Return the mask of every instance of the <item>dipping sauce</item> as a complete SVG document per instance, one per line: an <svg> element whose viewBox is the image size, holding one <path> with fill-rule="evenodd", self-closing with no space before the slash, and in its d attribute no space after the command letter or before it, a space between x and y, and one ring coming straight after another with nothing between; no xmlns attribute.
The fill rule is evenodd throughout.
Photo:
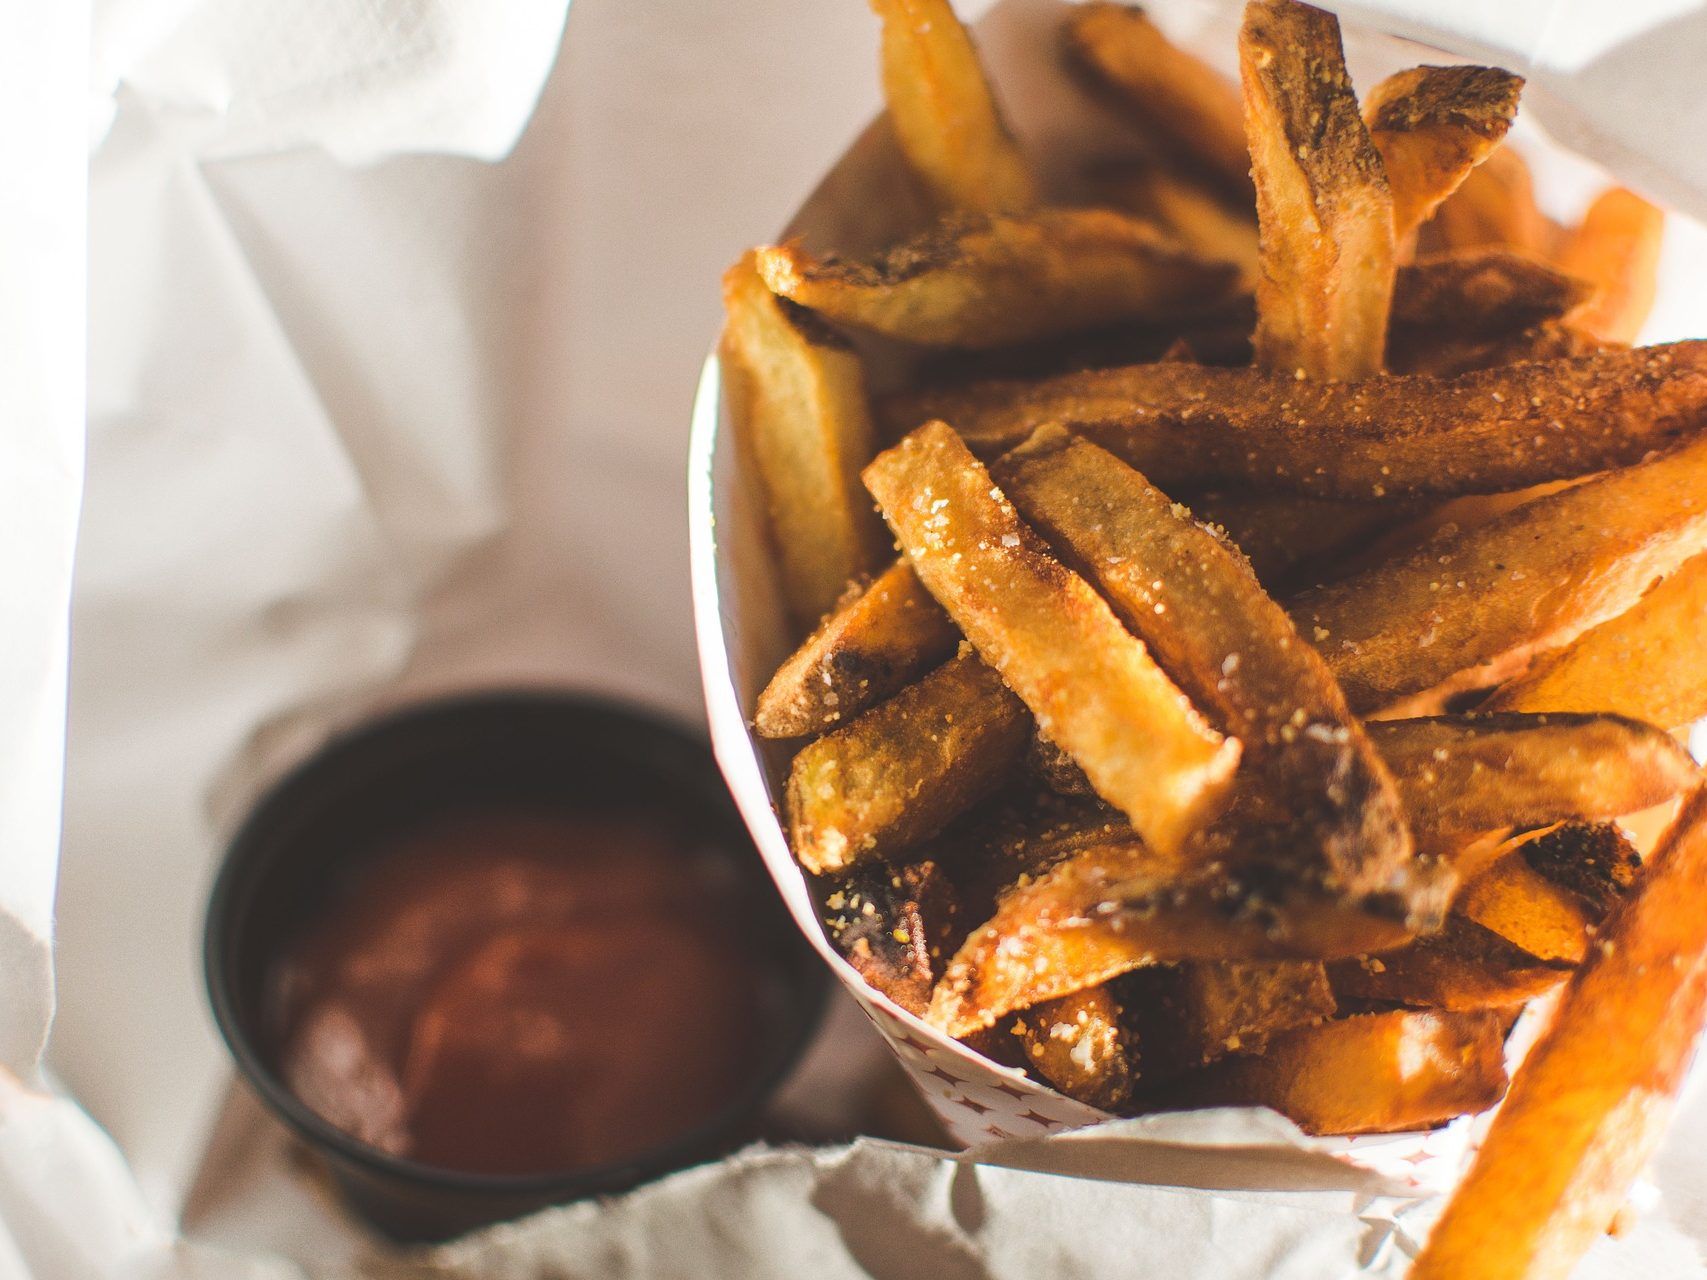
<svg viewBox="0 0 1707 1280"><path fill-rule="evenodd" d="M784 999L778 983L744 942L737 883L723 851L705 846L669 813L504 807L458 810L386 839L334 895L323 914L279 954L266 978L266 1017L280 1075L300 1100L341 1130L392 1155L463 1172L516 1175L551 1173L622 1162L659 1148L716 1115L761 1066L766 1034Z"/></svg>

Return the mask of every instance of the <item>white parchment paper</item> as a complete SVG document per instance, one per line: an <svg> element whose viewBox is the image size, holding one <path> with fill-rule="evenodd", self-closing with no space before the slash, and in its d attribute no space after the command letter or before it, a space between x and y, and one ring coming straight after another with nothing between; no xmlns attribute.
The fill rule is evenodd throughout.
<svg viewBox="0 0 1707 1280"><path fill-rule="evenodd" d="M1102 1134L1076 1156L1033 1144L961 1158L888 1145L764 1153L662 1182L611 1207L576 1206L431 1257L376 1255L263 1118L236 1097L202 1002L198 949L202 901L221 838L259 786L340 722L373 706L451 687L541 680L594 686L692 714L697 707L681 476L691 391L717 318L716 275L741 247L779 227L876 107L875 28L863 5L769 0L575 0L559 57L564 0L380 0L272 6L234 0L102 0L95 8L92 94L80 90L88 16L72 3L0 12L0 136L21 179L0 192L0 323L7 338L0 424L0 653L0 1276L459 1274L1093 1275L1145 1267L1179 1275L1392 1273L1425 1206L1395 1198L1388 1183L1348 1185L1343 1165L1239 1117L1236 1142L1160 1143L1143 1127ZM1559 68L1547 93L1602 130L1608 157L1651 192L1707 209L1685 77L1647 73L1577 92L1572 70L1614 65L1579 53L1602 19L1568 4L1454 9L1417 3L1388 9L1474 33L1455 47L1537 47ZM1592 1275L1689 1275L1707 1203L1689 1135L1707 1132L1707 1117L1686 1113L1655 1174L1665 1193L1630 1240L1601 1246ZM1683 68L1704 27L1696 5L1620 5L1615 44ZM60 715L82 446L82 150L89 143L88 481L76 572L68 733ZM1673 234L1655 337L1703 331L1699 237ZM1159 16L1231 62L1230 9L1174 2ZM1000 78L1013 96L1025 94L1029 0L1009 0ZM36 1059L52 1007L48 944L53 943L59 1008L44 1067ZM63 856L57 842L61 734L67 738ZM1566 205L1588 189L1574 170L1549 186Z"/></svg>

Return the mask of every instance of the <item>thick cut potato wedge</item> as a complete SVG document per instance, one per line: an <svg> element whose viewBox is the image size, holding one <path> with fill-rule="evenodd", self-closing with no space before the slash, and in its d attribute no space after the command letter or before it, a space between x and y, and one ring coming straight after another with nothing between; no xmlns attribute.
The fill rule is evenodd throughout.
<svg viewBox="0 0 1707 1280"><path fill-rule="evenodd" d="M957 630L920 583L906 560L900 560L843 601L780 668L759 696L753 724L760 736L771 738L803 737L828 731L898 691L928 670L952 656L960 639Z"/></svg>
<svg viewBox="0 0 1707 1280"><path fill-rule="evenodd" d="M1425 252L1467 249L1488 246L1501 246L1543 259L1551 259L1560 231L1540 210L1534 198L1532 174L1521 156L1509 146L1500 146L1465 177L1457 189L1419 229L1419 247Z"/></svg>
<svg viewBox="0 0 1707 1280"><path fill-rule="evenodd" d="M1328 969L1334 992L1339 998L1456 1011L1515 1007L1555 989L1570 976L1571 964L1532 956L1502 936L1470 920L1454 917L1439 931L1392 952L1331 963Z"/></svg>
<svg viewBox="0 0 1707 1280"><path fill-rule="evenodd" d="M1019 1036L1028 1068L1063 1094L1094 1107L1113 1111L1130 1096L1138 1050L1131 1033L1122 1026L1122 1006L1106 984L1033 1006L1016 1017L1013 1034Z"/></svg>
<svg viewBox="0 0 1707 1280"><path fill-rule="evenodd" d="M1000 678L968 651L893 698L804 748L791 765L785 801L792 850L805 868L815 874L831 873L902 850L939 832L949 821L989 794L1021 760L1030 732L1030 719L1021 703L1004 689Z"/></svg>
<svg viewBox="0 0 1707 1280"><path fill-rule="evenodd" d="M866 983L915 1015L924 1012L935 980L946 958L945 948L954 931L957 901L951 884L938 861L927 859L902 867L870 862L828 888L822 899L821 914L828 936Z"/></svg>
<svg viewBox="0 0 1707 1280"><path fill-rule="evenodd" d="M1568 822L1522 842L1467 884L1455 903L1455 910L1538 958L1576 964L1585 959L1593 931L1633 885L1641 861L1629 839L1611 823Z"/></svg>
<svg viewBox="0 0 1707 1280"><path fill-rule="evenodd" d="M1395 234L1402 244L1502 141L1516 114L1524 78L1500 69L1474 66L1420 66L1388 77L1368 93L1363 105L1365 119L1384 166L1392 194Z"/></svg>
<svg viewBox="0 0 1707 1280"><path fill-rule="evenodd" d="M1393 889L1402 882L1412 847L1393 780L1355 719L1320 655L1299 637L1285 611L1266 594L1243 559L1137 472L1104 450L1057 427L1042 427L1029 441L993 464L993 475L1026 519L1097 586L1181 688L1220 728L1243 743L1243 764L1289 817L1292 837L1279 846L1303 860L1290 870L1328 890L1356 893Z"/></svg>
<svg viewBox="0 0 1707 1280"><path fill-rule="evenodd" d="M1658 1140L1707 1012L1707 790L1692 796L1638 881L1636 890L1607 921L1581 970L1568 983L1547 1029L1529 1052L1465 1179L1460 1183L1411 1271L1412 1280L1562 1280L1609 1224Z"/></svg>
<svg viewBox="0 0 1707 1280"><path fill-rule="evenodd" d="M1157 1109L1221 1106L1268 1106L1287 1116L1307 1132L1319 1135L1406 1131L1433 1127L1463 1114L1483 1111L1500 1099L1507 1084L1503 1060L1503 1021L1497 1012L1457 1013L1410 1010L1352 1016L1275 1036L1262 1056L1232 1056L1179 1080L1154 1100Z"/></svg>
<svg viewBox="0 0 1707 1280"><path fill-rule="evenodd" d="M1041 423L1061 423L1108 449L1168 492L1224 486L1262 493L1290 492L1356 501L1410 495L1503 492L1638 462L1653 451L1699 435L1707 424L1707 340L1482 370L1450 378L1392 376L1354 384L1313 384L1249 369L1216 368L1175 362L1086 370L1035 381L995 380L893 397L881 409L892 434L935 418L951 422L975 454L991 458L1020 443Z"/></svg>
<svg viewBox="0 0 1707 1280"><path fill-rule="evenodd" d="M759 277L751 253L725 273L723 284L727 320L720 349L723 377L737 434L756 467L767 501L785 597L800 629L814 625L833 607L850 580L876 563L885 539L858 485L858 470L876 450L861 362L845 342L812 316L773 296Z"/></svg>
<svg viewBox="0 0 1707 1280"><path fill-rule="evenodd" d="M1205 169L1229 192L1250 200L1250 164L1239 92L1208 65L1172 44L1137 6L1093 0L1073 8L1063 25L1063 43L1069 62L1095 87L1130 111L1177 162Z"/></svg>
<svg viewBox="0 0 1707 1280"><path fill-rule="evenodd" d="M1256 290L1258 318L1255 345L1259 364L1270 370L1321 380L1354 380L1381 372L1395 266L1393 203L1381 160L1365 126L1345 68L1337 19L1324 11L1289 0L1253 0L1247 5L1239 45L1245 124L1257 197L1261 268Z"/></svg>
<svg viewBox="0 0 1707 1280"><path fill-rule="evenodd" d="M1452 681L1466 688L1489 684L1519 668L1532 655L1559 647L1635 604L1650 585L1707 547L1707 439L1654 460L1527 503L1479 529L1442 535L1416 552L1298 598L1289 609L1301 633L1313 637L1344 688L1353 710L1363 714Z"/></svg>
<svg viewBox="0 0 1707 1280"><path fill-rule="evenodd" d="M1435 848L1445 837L1470 835L1504 826L1531 828L1571 819L1604 819L1641 811L1693 788L1701 775L1686 749L1662 729L1610 714L1473 714L1371 722L1366 732L1393 772L1421 844Z"/></svg>
<svg viewBox="0 0 1707 1280"><path fill-rule="evenodd" d="M1653 306L1657 288L1660 250L1664 232L1663 211L1626 188L1613 188L1601 194L1588 209L1580 225L1567 235L1557 257L1562 269L1585 280L1594 287L1594 298L1573 320L1582 330L1604 341L1634 343Z"/></svg>
<svg viewBox="0 0 1707 1280"><path fill-rule="evenodd" d="M952 220L870 262L816 257L796 242L757 250L758 269L771 290L833 321L923 346L992 348L1057 337L1114 323L1155 321L1210 307L1232 292L1237 271L1226 263L1199 258L1151 224L1110 209L1044 209L1028 214Z"/></svg>
<svg viewBox="0 0 1707 1280"><path fill-rule="evenodd" d="M1159 850L1170 854L1222 808L1239 758L1239 744L1210 727L1090 585L1055 559L949 427L938 422L919 429L866 467L865 480L919 576L972 644L1035 715L1039 729L1078 762L1099 794L1127 814L1136 829Z"/></svg>
<svg viewBox="0 0 1707 1280"><path fill-rule="evenodd" d="M1146 1047L1139 1074L1143 1088L1153 1086L1230 1054L1261 1053L1275 1034L1325 1021L1338 1011L1322 962L1313 960L1282 961L1210 963L1154 967L1136 971L1110 984L1126 1008L1127 1023L1136 1029L1136 1041Z"/></svg>
<svg viewBox="0 0 1707 1280"><path fill-rule="evenodd" d="M1682 729L1707 715L1707 656L1702 653L1701 637L1707 634L1707 556L1698 556L1659 583L1628 610L1585 633L1569 646L1538 661L1527 673L1496 691L1487 706L1498 711L1605 711L1626 715L1671 729Z"/></svg>
<svg viewBox="0 0 1707 1280"><path fill-rule="evenodd" d="M1296 894L1277 907L1263 903L1258 887L1220 874L1195 878L1182 859L1160 855L1135 838L1112 837L1079 849L1038 876L1023 878L1002 896L993 917L972 933L948 964L934 994L927 1019L956 1037L991 1025L1006 1014L1089 987L1147 965L1192 961L1315 959L1393 949L1411 936L1392 904Z"/></svg>
<svg viewBox="0 0 1707 1280"><path fill-rule="evenodd" d="M1097 175L1097 186L1109 203L1155 222L1199 258L1230 263L1237 268L1239 286L1247 290L1253 288L1259 272L1259 249L1256 223L1248 210L1241 213L1189 176L1160 166L1131 166Z"/></svg>
<svg viewBox="0 0 1707 1280"><path fill-rule="evenodd" d="M881 48L882 84L891 122L905 158L936 203L943 209L998 213L1022 210L1037 203L1035 180L1005 122L970 35L956 17L950 0L869 0L882 25Z"/></svg>

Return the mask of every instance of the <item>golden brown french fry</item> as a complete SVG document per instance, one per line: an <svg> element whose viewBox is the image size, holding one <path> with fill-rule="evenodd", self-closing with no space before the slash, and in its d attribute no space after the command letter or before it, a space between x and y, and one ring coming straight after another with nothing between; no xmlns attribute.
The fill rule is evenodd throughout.
<svg viewBox="0 0 1707 1280"><path fill-rule="evenodd" d="M989 212L1017 211L1036 204L1037 194L1032 175L1002 115L970 35L956 17L950 0L869 0L882 25L881 46L882 83L892 125L906 159L935 201L944 209Z"/></svg>
<svg viewBox="0 0 1707 1280"><path fill-rule="evenodd" d="M1370 1001L1421 1008L1463 1011L1517 1007L1558 987L1569 976L1571 964L1530 954L1500 935L1468 919L1453 916L1441 930L1388 953L1334 962L1328 967L1334 993L1342 999Z"/></svg>
<svg viewBox="0 0 1707 1280"><path fill-rule="evenodd" d="M1569 822L1522 844L1466 884L1453 909L1540 959L1578 964L1586 957L1592 933L1634 881L1640 860L1631 844L1617 827L1608 823Z"/></svg>
<svg viewBox="0 0 1707 1280"><path fill-rule="evenodd" d="M1025 518L1091 580L1197 707L1243 743L1243 760L1290 820L1292 837L1278 846L1297 859L1287 871L1332 891L1362 893L1393 888L1403 880L1412 847L1392 778L1350 712L1322 657L1299 638L1284 610L1264 592L1244 560L1140 474L1104 450L1057 427L1042 427L1024 444L993 464L993 476Z"/></svg>
<svg viewBox="0 0 1707 1280"><path fill-rule="evenodd" d="M1134 1028L1136 1042L1145 1046L1140 1075L1145 1088L1230 1054L1261 1053L1274 1035L1294 1028L1317 1024L1333 1016L1338 1009L1322 962L1313 960L1207 963L1152 967L1136 971L1111 984L1126 1010L1127 1024Z"/></svg>
<svg viewBox="0 0 1707 1280"><path fill-rule="evenodd" d="M1019 444L1041 423L1059 422L1116 454L1167 491L1232 487L1260 493L1291 492L1355 501L1404 495L1500 492L1637 462L1654 451L1699 434L1707 417L1707 340L1481 370L1450 378L1392 376L1355 384L1305 383L1255 370L1217 368L1174 362L1081 371L1035 381L993 380L893 397L881 409L892 432L936 418L951 422L975 453L991 458Z"/></svg>
<svg viewBox="0 0 1707 1280"><path fill-rule="evenodd" d="M1259 364L1270 370L1321 380L1354 380L1378 375L1382 368L1395 266L1393 202L1381 161L1365 127L1345 68L1337 18L1294 0L1253 0L1247 5L1239 42L1245 124L1257 197L1261 266L1256 292L1258 317L1255 345Z"/></svg>
<svg viewBox="0 0 1707 1280"><path fill-rule="evenodd" d="M960 639L957 630L920 583L906 560L900 560L840 603L777 671L759 696L753 723L760 737L795 738L824 732L882 701L952 655Z"/></svg>
<svg viewBox="0 0 1707 1280"><path fill-rule="evenodd" d="M1535 259L1501 248L1482 248L1424 257L1402 269L1392 311L1389 350L1417 348L1449 338L1458 341L1488 340L1517 334L1536 325L1571 315L1592 297L1592 285Z"/></svg>
<svg viewBox="0 0 1707 1280"><path fill-rule="evenodd" d="M1257 226L1249 211L1237 212L1204 186L1178 171L1154 166L1131 166L1098 175L1098 188L1112 204L1155 222L1199 258L1230 263L1237 268L1239 286L1245 290L1254 287L1259 267Z"/></svg>
<svg viewBox="0 0 1707 1280"><path fill-rule="evenodd" d="M1001 897L994 915L970 935L948 964L933 995L927 1019L956 1037L990 1025L1009 1013L1089 987L1147 965L1191 961L1315 959L1388 951L1411 936L1391 904L1296 894L1277 907L1263 901L1259 887L1219 874L1198 877L1178 858L1158 854L1135 837L1111 837L1080 848L1039 875L1022 878Z"/></svg>
<svg viewBox="0 0 1707 1280"><path fill-rule="evenodd" d="M1613 1218L1656 1143L1689 1063L1707 1010L1707 792L1695 793L1639 878L1637 889L1608 920L1583 966L1567 985L1550 1023L1525 1060L1466 1177L1458 1186L1410 1273L1412 1280L1562 1280Z"/></svg>
<svg viewBox="0 0 1707 1280"><path fill-rule="evenodd" d="M1507 1085L1502 1053L1503 1025L1499 1013L1406 1010L1358 1015L1276 1035L1262 1055L1230 1057L1179 1080L1155 1100L1160 1109L1219 1106L1268 1106L1287 1116L1307 1132L1321 1135L1404 1131L1434 1127L1462 1114L1482 1111L1498 1101Z"/></svg>
<svg viewBox="0 0 1707 1280"><path fill-rule="evenodd" d="M1572 645L1537 661L1528 672L1496 691L1487 706L1498 711L1610 711L1678 730L1707 715L1707 666L1698 638L1707 633L1707 557L1695 557L1659 583L1629 609L1583 634Z"/></svg>
<svg viewBox="0 0 1707 1280"><path fill-rule="evenodd" d="M814 625L834 605L850 580L874 564L885 542L858 484L858 470L876 451L862 368L855 353L823 324L771 294L758 275L750 253L724 275L723 286L727 320L720 350L723 377L736 430L755 465L767 499L773 538L780 561L784 596L801 629Z"/></svg>
<svg viewBox="0 0 1707 1280"><path fill-rule="evenodd" d="M921 428L867 466L864 477L918 575L981 655L1030 709L1041 731L1078 762L1099 794L1127 814L1139 832L1159 850L1170 853L1221 809L1239 757L1239 744L1209 726L1088 583L1054 559L950 428L938 422Z"/></svg>
<svg viewBox="0 0 1707 1280"><path fill-rule="evenodd" d="M834 872L902 850L937 833L953 818L990 793L1022 758L1031 724L1021 703L1005 691L999 677L968 651L899 694L801 750L792 764L785 795L792 850L805 868L815 874Z"/></svg>
<svg viewBox="0 0 1707 1280"><path fill-rule="evenodd" d="M1014 1027L1029 1067L1060 1092L1093 1107L1111 1111L1123 1104L1131 1092L1133 1080L1132 1064L1138 1053L1130 1033L1122 1025L1122 1007L1106 984L1036 1005L1018 1015Z"/></svg>
<svg viewBox="0 0 1707 1280"><path fill-rule="evenodd" d="M1418 843L1432 847L1448 836L1461 836L1505 826L1532 828L1566 820L1612 818L1657 805L1695 786L1700 772L1684 747L1662 730L1624 717L1601 714L1508 714L1455 715L1369 723L1367 734L1389 766L1417 829Z"/></svg>
<svg viewBox="0 0 1707 1280"><path fill-rule="evenodd" d="M1502 246L1543 259L1551 258L1559 230L1540 210L1534 199L1533 180L1527 164L1509 145L1501 145L1466 176L1457 189L1420 228L1419 245L1425 251L1459 250L1485 246Z"/></svg>
<svg viewBox="0 0 1707 1280"><path fill-rule="evenodd" d="M1557 257L1562 269L1591 283L1596 290L1592 301L1573 318L1573 323L1599 340L1634 343L1652 308L1657 288L1660 252L1665 220L1662 211L1630 190L1616 186L1602 193L1590 206L1581 223L1567 235Z"/></svg>
<svg viewBox="0 0 1707 1280"><path fill-rule="evenodd" d="M1190 501L1192 512L1206 524L1219 527L1248 560L1259 581L1271 591L1294 582L1301 574L1329 564L1412 518L1418 508L1415 502L1352 502L1285 495L1205 494Z"/></svg>
<svg viewBox="0 0 1707 1280"><path fill-rule="evenodd" d="M925 1011L936 975L945 960L945 947L954 930L956 902L953 889L939 862L929 858L900 868L881 863L867 864L825 889L820 911L828 936L866 983L915 1015Z"/></svg>
<svg viewBox="0 0 1707 1280"><path fill-rule="evenodd" d="M869 262L817 257L796 242L758 249L757 267L771 290L833 321L923 346L991 348L1056 337L1118 322L1158 320L1210 307L1230 293L1237 275L1229 264L1199 258L1151 224L1113 210L1052 208L1024 214L951 220Z"/></svg>
<svg viewBox="0 0 1707 1280"><path fill-rule="evenodd" d="M1366 713L1451 682L1463 688L1494 683L1536 654L1561 646L1635 604L1649 585L1707 547L1707 440L1699 440L1671 454L1532 501L1480 528L1442 536L1410 555L1299 597L1289 608L1300 633L1315 639L1356 712Z"/></svg>
<svg viewBox="0 0 1707 1280"><path fill-rule="evenodd" d="M1135 115L1177 161L1205 168L1232 194L1251 198L1250 163L1238 91L1211 67L1171 43L1137 6L1093 0L1073 8L1063 23L1063 42L1069 62L1096 87Z"/></svg>
<svg viewBox="0 0 1707 1280"><path fill-rule="evenodd" d="M1369 91L1362 108L1373 141L1381 156L1392 193L1395 235L1402 244L1502 141L1515 116L1524 78L1497 68L1470 66L1420 66L1388 77Z"/></svg>

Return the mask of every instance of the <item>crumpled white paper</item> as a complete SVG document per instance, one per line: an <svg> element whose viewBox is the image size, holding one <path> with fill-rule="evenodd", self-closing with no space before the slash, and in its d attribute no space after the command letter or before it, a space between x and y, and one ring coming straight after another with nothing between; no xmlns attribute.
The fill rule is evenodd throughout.
<svg viewBox="0 0 1707 1280"><path fill-rule="evenodd" d="M696 706L680 476L692 382L717 318L715 276L740 247L781 223L876 106L874 27L865 6L774 0L576 0L540 112L512 156L493 166L517 135L556 53L565 0L332 0L281 7L236 0L101 0L96 6L92 123L74 75L88 42L77 5L36 5L0 16L0 130L19 180L0 196L0 325L9 341L0 473L0 646L0 1067L0 1276L280 1276L415 1267L429 1274L606 1274L623 1259L687 1273L891 1274L923 1258L948 1275L1096 1274L1170 1245L1256 1273L1284 1248L1350 1265L1399 1231L1359 1220L1343 1187L1314 1202L1164 1191L864 1143L850 1151L769 1153L669 1180L605 1210L583 1205L481 1238L436 1260L350 1262L360 1246L320 1187L296 1173L269 1122L225 1100L228 1066L203 1008L198 953L202 902L220 839L261 784L354 709L457 685L536 680L587 684L691 713ZM45 962L52 899L66 593L79 478L81 143L91 137L88 493L77 570L64 844L56 915L60 1008L43 1088L33 1062L51 1005ZM1601 1247L1593 1275L1686 1274L1689 1245L1651 1218L1631 1241ZM1657 1169L1673 1221L1700 1223L1707 1198L1685 1141ZM1680 160L1691 122L1664 111L1635 116L1653 154ZM1699 307L1672 290L1656 332L1702 331ZM1225 8L1174 1L1160 15L1185 27L1227 21ZM187 1201L201 1206L194 1243L174 1231Z"/></svg>

